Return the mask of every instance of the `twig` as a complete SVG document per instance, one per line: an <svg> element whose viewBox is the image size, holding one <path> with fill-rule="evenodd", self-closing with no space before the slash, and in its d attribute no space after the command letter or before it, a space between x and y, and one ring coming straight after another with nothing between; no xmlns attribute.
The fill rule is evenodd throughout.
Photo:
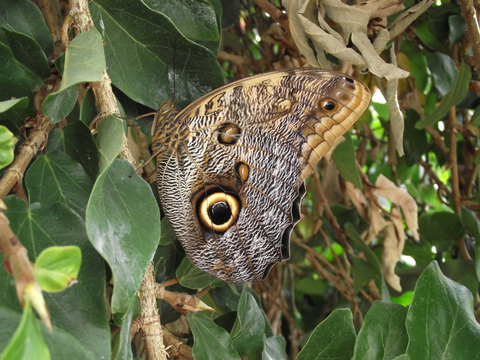
<svg viewBox="0 0 480 360"><path fill-rule="evenodd" d="M48 138L48 134L53 127L53 124L42 114L37 117L37 123L25 142L21 145L13 163L6 171L4 175L0 180L0 199L7 195L12 188L17 184L21 184L24 172L33 157L37 152L40 149L45 145Z"/></svg>
<svg viewBox="0 0 480 360"><path fill-rule="evenodd" d="M25 249L12 231L9 225L9 221L2 211L0 211L0 250L4 255L4 264L7 271L14 279L18 299L23 308L24 304L24 296L28 297L32 306L37 312L48 330L51 331L52 327L49 314L43 296L42 291L35 277L32 265L28 257L26 247ZM0 199L0 203L4 206L3 202Z"/></svg>
<svg viewBox="0 0 480 360"><path fill-rule="evenodd" d="M457 131L456 106L450 108L448 115L448 122L450 129L450 145L449 160L451 173L452 193L454 208L455 212L459 215L461 215L461 202L462 202L459 185L459 179L457 157ZM473 261L468 252L466 248L464 236L458 240L458 245L463 258L468 261Z"/></svg>
<svg viewBox="0 0 480 360"><path fill-rule="evenodd" d="M274 296L271 292L266 289L263 283L259 282L260 283L257 283L258 287L261 289L262 293L266 295L272 303L273 303L279 307L285 317L285 319L297 329L301 335L303 337L304 333L302 329L298 327L298 325L289 313L287 308L279 301L279 298Z"/></svg>
<svg viewBox="0 0 480 360"><path fill-rule="evenodd" d="M472 47L473 53L473 62L476 69L480 72L480 41L479 24L477 12L477 5L475 0L460 0L461 7L462 11L462 15L465 20L467 28L467 33L466 31L467 38Z"/></svg>
<svg viewBox="0 0 480 360"><path fill-rule="evenodd" d="M163 340L163 333L158 312L156 298L156 287L153 263L150 263L141 285L139 293L141 308L141 313L140 315L141 323L140 327L145 341L147 354L149 360L166 360L167 355Z"/></svg>
<svg viewBox="0 0 480 360"><path fill-rule="evenodd" d="M323 209L327 218L327 219L334 230L338 240L341 244L345 251L348 252L350 247L343 231L340 227L335 216L328 205L328 202L323 192L322 187L317 185L320 182L315 181L315 189L318 197L318 201L323 204L324 204ZM314 180L319 180L318 172L314 172L311 176Z"/></svg>
<svg viewBox="0 0 480 360"><path fill-rule="evenodd" d="M263 10L271 16L273 20L277 22L285 29L289 32L290 32L290 23L289 23L287 15L275 6L266 0L254 0L255 3Z"/></svg>
<svg viewBox="0 0 480 360"><path fill-rule="evenodd" d="M136 140L137 145L139 150L141 159L145 162L147 161L149 162L145 163L143 168L144 172L143 177L148 183L152 183L155 179L156 172L152 161L148 161L151 155L149 149L147 142L146 137L139 127L135 126L133 129L135 134Z"/></svg>

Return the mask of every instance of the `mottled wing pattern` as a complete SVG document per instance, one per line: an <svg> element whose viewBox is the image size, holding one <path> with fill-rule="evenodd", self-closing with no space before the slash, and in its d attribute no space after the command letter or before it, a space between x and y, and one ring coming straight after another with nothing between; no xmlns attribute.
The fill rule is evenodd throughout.
<svg viewBox="0 0 480 360"><path fill-rule="evenodd" d="M346 132L368 106L370 94L367 88L360 82L336 73L313 69L297 69L269 73L235 82L213 91L194 102L177 115L158 115L154 127L154 150L159 150L158 163L158 185L163 209L191 261L197 266L229 282L258 281L265 277L272 265L288 257L288 235L299 216L293 216L304 193L298 194L304 179L313 172L320 158L329 151L337 138Z"/></svg>

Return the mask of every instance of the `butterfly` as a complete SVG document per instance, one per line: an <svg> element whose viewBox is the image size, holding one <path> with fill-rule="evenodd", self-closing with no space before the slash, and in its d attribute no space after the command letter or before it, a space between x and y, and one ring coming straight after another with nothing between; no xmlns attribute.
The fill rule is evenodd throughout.
<svg viewBox="0 0 480 360"><path fill-rule="evenodd" d="M370 90L358 80L334 72L312 68L275 71L232 82L201 97L178 113L171 101L167 101L156 114L152 128L152 151L157 154L157 184L163 210L191 262L201 269L231 283L264 280L275 263L288 259L290 255L289 243L291 231L300 218L300 204L305 192L304 180L314 171L318 162L332 147L337 139L345 133L367 108L370 100Z"/></svg>

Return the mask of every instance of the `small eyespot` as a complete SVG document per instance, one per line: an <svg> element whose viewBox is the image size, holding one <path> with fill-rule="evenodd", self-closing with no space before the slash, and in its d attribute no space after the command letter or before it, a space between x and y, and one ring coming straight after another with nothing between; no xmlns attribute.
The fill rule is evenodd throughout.
<svg viewBox="0 0 480 360"><path fill-rule="evenodd" d="M239 127L237 125L233 124L223 124L218 130L218 142L221 144L227 145L231 145L235 144L238 140L241 132Z"/></svg>
<svg viewBox="0 0 480 360"><path fill-rule="evenodd" d="M330 112L336 109L336 103L334 100L330 99L326 99L321 101L320 105L322 109L323 110L329 112Z"/></svg>
<svg viewBox="0 0 480 360"><path fill-rule="evenodd" d="M240 205L238 200L234 196L221 192L216 192L202 198L199 209L199 217L203 225L208 229L213 230L216 232L224 232L228 230L236 220L240 211Z"/></svg>
<svg viewBox="0 0 480 360"><path fill-rule="evenodd" d="M244 182L248 180L250 169L248 165L246 163L242 162L237 162L237 163L235 167L237 175L239 176L242 181L244 181Z"/></svg>

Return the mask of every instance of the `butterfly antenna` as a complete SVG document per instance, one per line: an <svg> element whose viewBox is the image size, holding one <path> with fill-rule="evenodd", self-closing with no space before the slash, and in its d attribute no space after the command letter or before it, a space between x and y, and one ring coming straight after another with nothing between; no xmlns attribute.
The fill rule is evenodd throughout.
<svg viewBox="0 0 480 360"><path fill-rule="evenodd" d="M137 167L133 173L129 175L129 178L133 177L136 173L139 174L142 169L154 158L159 154L161 150L158 150L158 151L151 155L141 166Z"/></svg>
<svg viewBox="0 0 480 360"><path fill-rule="evenodd" d="M176 48L177 38L177 34L175 34L174 40L174 44L173 63L173 97L172 102L175 103L176 87L176 78L175 74L176 66Z"/></svg>

